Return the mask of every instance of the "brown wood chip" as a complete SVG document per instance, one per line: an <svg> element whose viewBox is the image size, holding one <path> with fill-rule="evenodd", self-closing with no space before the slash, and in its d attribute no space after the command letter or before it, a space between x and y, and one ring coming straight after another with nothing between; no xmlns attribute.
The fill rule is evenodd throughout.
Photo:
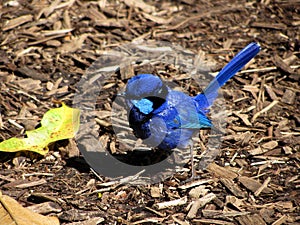
<svg viewBox="0 0 300 225"><path fill-rule="evenodd" d="M287 89L285 90L287 91L285 91L283 96L281 100L281 102L288 104L294 104L296 96L296 94L293 90Z"/></svg>
<svg viewBox="0 0 300 225"><path fill-rule="evenodd" d="M238 178L239 182L241 182L243 186L249 190L254 193L255 192L263 185L261 183L252 178L247 177L243 176L242 176ZM269 194L273 193L273 190L271 188L267 187L265 187L261 192L265 194Z"/></svg>
<svg viewBox="0 0 300 225"><path fill-rule="evenodd" d="M273 61L276 66L285 72L290 74L294 72L294 70L288 65L277 55L276 54L273 58Z"/></svg>
<svg viewBox="0 0 300 225"><path fill-rule="evenodd" d="M6 22L2 28L3 31L6 31L14 28L25 23L32 21L33 17L33 15L29 14L28 15L24 15L10 20Z"/></svg>

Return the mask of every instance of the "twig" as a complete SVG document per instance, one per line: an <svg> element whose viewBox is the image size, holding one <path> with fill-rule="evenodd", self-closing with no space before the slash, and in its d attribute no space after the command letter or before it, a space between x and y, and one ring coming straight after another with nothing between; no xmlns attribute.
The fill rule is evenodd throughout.
<svg viewBox="0 0 300 225"><path fill-rule="evenodd" d="M266 107L260 111L255 114L251 120L252 123L255 121L258 116L266 112L276 105L276 104L280 102L277 100L275 100Z"/></svg>
<svg viewBox="0 0 300 225"><path fill-rule="evenodd" d="M272 178L268 177L261 186L261 187L256 190L254 194L256 197L260 195L259 194L263 191L263 189L267 187L267 186L271 180L271 179Z"/></svg>
<svg viewBox="0 0 300 225"><path fill-rule="evenodd" d="M185 196L182 198L173 200L164 202L156 203L155 206L158 210L162 209L169 208L176 206L183 205L187 203L187 196Z"/></svg>

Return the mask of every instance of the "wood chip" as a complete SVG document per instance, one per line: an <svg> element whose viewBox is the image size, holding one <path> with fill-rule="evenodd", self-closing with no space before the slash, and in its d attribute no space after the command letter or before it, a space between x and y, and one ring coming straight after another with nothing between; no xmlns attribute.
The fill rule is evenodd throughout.
<svg viewBox="0 0 300 225"><path fill-rule="evenodd" d="M246 114L243 114L238 112L234 112L234 114L240 118L245 124L245 125L250 126L253 124L249 121L248 117L250 117Z"/></svg>
<svg viewBox="0 0 300 225"><path fill-rule="evenodd" d="M62 210L62 209L59 205L59 204L52 202L42 202L44 203L37 204L27 207L27 209L29 209L33 211L34 212L42 214L46 214L54 212L61 212Z"/></svg>
<svg viewBox="0 0 300 225"><path fill-rule="evenodd" d="M268 142L263 144L262 147L263 148L270 150L271 150L277 147L278 146L278 142L276 141L270 141Z"/></svg>
<svg viewBox="0 0 300 225"><path fill-rule="evenodd" d="M23 89L27 90L28 91L33 91L40 90L42 89L41 82L40 80L36 80L29 78L25 78L27 79L22 79L14 82Z"/></svg>
<svg viewBox="0 0 300 225"><path fill-rule="evenodd" d="M236 218L238 220L239 224L244 225L267 225L264 220L259 216L261 215L255 214L251 215L246 215L240 216Z"/></svg>
<svg viewBox="0 0 300 225"><path fill-rule="evenodd" d="M248 153L252 155L259 155L269 151L269 150L265 148L261 148L259 145L257 148L250 150L248 150Z"/></svg>
<svg viewBox="0 0 300 225"><path fill-rule="evenodd" d="M218 164L212 163L207 167L207 170L215 176L219 178L221 177L229 179L231 179L231 180L236 178L239 176L236 173L231 170L230 171L230 167L223 167L216 165Z"/></svg>
<svg viewBox="0 0 300 225"><path fill-rule="evenodd" d="M25 23L29 22L33 20L33 15L29 14L28 15L24 15L10 20L6 22L2 28L3 31L6 31L14 28Z"/></svg>
<svg viewBox="0 0 300 225"><path fill-rule="evenodd" d="M197 213L199 209L200 208L204 206L208 203L212 201L212 200L217 197L216 196L214 193L210 193L206 195L199 199L195 200L187 215L187 218L192 219L190 218L195 218Z"/></svg>
<svg viewBox="0 0 300 225"><path fill-rule="evenodd" d="M46 81L48 81L48 77L44 74L40 72L37 71L37 70L24 66L26 67L22 67L17 70L17 72L21 73L24 76L31 78L35 80Z"/></svg>
<svg viewBox="0 0 300 225"><path fill-rule="evenodd" d="M155 187L151 187L150 192L151 196L154 198L159 198L161 196L160 189L159 187L153 186Z"/></svg>
<svg viewBox="0 0 300 225"><path fill-rule="evenodd" d="M122 80L128 79L134 76L135 75L133 65L130 63L124 63L120 65L120 72Z"/></svg>
<svg viewBox="0 0 300 225"><path fill-rule="evenodd" d="M68 223L68 225L96 225L100 224L106 220L102 217L94 217L96 218L92 218L87 220L80 221L78 222Z"/></svg>
<svg viewBox="0 0 300 225"><path fill-rule="evenodd" d="M238 185L234 183L232 179L221 178L220 180L225 187L234 195L237 197L242 197L242 198L247 196L247 193L243 192L239 187Z"/></svg>
<svg viewBox="0 0 300 225"><path fill-rule="evenodd" d="M276 66L285 72L290 74L294 72L294 70L288 65L277 55L276 54L273 58L273 61Z"/></svg>
<svg viewBox="0 0 300 225"><path fill-rule="evenodd" d="M284 215L282 216L277 220L273 223L271 224L274 225L278 225L285 224L286 221L288 217L286 216L288 215Z"/></svg>
<svg viewBox="0 0 300 225"><path fill-rule="evenodd" d="M281 102L292 105L293 104L294 104L296 96L296 93L293 91L289 89L285 89L287 90L285 91L283 96L281 100Z"/></svg>
<svg viewBox="0 0 300 225"><path fill-rule="evenodd" d="M155 11L155 7L148 4L141 0L124 0L124 2L127 6L131 7L135 7L139 8L145 12L147 13L151 13L151 12Z"/></svg>
<svg viewBox="0 0 300 225"><path fill-rule="evenodd" d="M189 193L189 196L192 198L197 199L201 196L202 196L206 195L209 191L210 190L205 187L207 186L201 185L192 189L191 190Z"/></svg>
<svg viewBox="0 0 300 225"><path fill-rule="evenodd" d="M128 20L124 19L116 20L118 19L110 18L112 19L96 20L95 23L96 26L105 27L115 27L122 28L128 25Z"/></svg>
<svg viewBox="0 0 300 225"><path fill-rule="evenodd" d="M242 215L247 215L251 213L247 212L231 211L229 211L227 212L219 210L210 210L204 209L203 211L202 209L203 216L208 218L212 218L217 219L215 218L227 219L231 217L241 216Z"/></svg>
<svg viewBox="0 0 300 225"><path fill-rule="evenodd" d="M268 94L273 101L276 100L278 100L278 98L276 94L273 90L272 87L269 86L265 84L264 86Z"/></svg>
<svg viewBox="0 0 300 225"><path fill-rule="evenodd" d="M261 183L252 178L247 177L243 176L242 176L238 178L239 182L241 182L245 188L246 188L254 193L263 185ZM273 190L271 188L265 187L261 192L265 194L269 194L273 193Z"/></svg>
<svg viewBox="0 0 300 225"><path fill-rule="evenodd" d="M260 187L256 190L254 194L255 196L259 196L259 195L268 185L271 180L271 179L272 178L268 177L261 186L262 187Z"/></svg>
<svg viewBox="0 0 300 225"><path fill-rule="evenodd" d="M271 29L282 30L280 29L284 30L286 29L286 25L282 23L273 23L259 22L255 22L251 24L252 27L256 27L265 28Z"/></svg>
<svg viewBox="0 0 300 225"><path fill-rule="evenodd" d="M275 100L274 101L260 111L255 114L251 120L252 124L257 118L257 117L264 113L268 111L277 104L279 103L277 102L279 101Z"/></svg>
<svg viewBox="0 0 300 225"><path fill-rule="evenodd" d="M195 222L195 224L205 224L212 225L210 224L221 225L235 225L235 223L230 222L222 220L210 219L206 219L202 218L204 219L193 219L193 222Z"/></svg>
<svg viewBox="0 0 300 225"><path fill-rule="evenodd" d="M182 198L169 201L157 203L153 206L155 207L159 210L167 208L171 208L175 206L178 206L183 205L187 203L187 197L186 196L182 197Z"/></svg>
<svg viewBox="0 0 300 225"><path fill-rule="evenodd" d="M147 13L143 13L143 15L145 18L150 20L158 24L168 24L172 22L173 21L173 17L167 18L169 19L165 18L164 18L156 16L151 15Z"/></svg>
<svg viewBox="0 0 300 225"><path fill-rule="evenodd" d="M215 181L212 179L205 179L203 180L197 180L181 185L177 188L182 189L187 189L197 186L208 183L211 183Z"/></svg>
<svg viewBox="0 0 300 225"><path fill-rule="evenodd" d="M21 188L19 189L25 188L37 186L44 184L48 183L47 182L46 180L42 178L42 179L37 180L33 181L23 180L17 180L13 182L3 185L3 187L9 188L10 187Z"/></svg>

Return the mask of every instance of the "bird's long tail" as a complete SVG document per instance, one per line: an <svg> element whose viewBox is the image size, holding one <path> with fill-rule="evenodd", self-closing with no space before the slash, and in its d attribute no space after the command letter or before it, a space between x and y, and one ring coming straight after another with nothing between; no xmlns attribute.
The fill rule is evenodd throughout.
<svg viewBox="0 0 300 225"><path fill-rule="evenodd" d="M218 74L209 84L202 93L195 97L195 100L199 102L201 105L203 109L208 107L211 106L218 95L218 89L223 85L232 77L242 68L254 57L257 55L260 50L260 45L254 42L252 43L251 43L242 50L223 68Z"/></svg>

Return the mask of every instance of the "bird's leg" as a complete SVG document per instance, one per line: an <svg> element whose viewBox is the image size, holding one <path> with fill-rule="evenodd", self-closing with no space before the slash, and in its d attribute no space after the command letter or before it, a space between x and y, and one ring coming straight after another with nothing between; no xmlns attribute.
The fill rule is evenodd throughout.
<svg viewBox="0 0 300 225"><path fill-rule="evenodd" d="M195 170L193 158L194 158L193 155L193 149L192 145L189 145L190 149L190 155L191 159L190 157L191 163L191 174L192 174L190 179L188 180L194 180L195 176Z"/></svg>
<svg viewBox="0 0 300 225"><path fill-rule="evenodd" d="M193 148L192 144L189 144L190 152L191 168L191 177L181 183L185 184L191 181L195 181L194 180L199 178L200 177L196 176L195 165L194 166Z"/></svg>

